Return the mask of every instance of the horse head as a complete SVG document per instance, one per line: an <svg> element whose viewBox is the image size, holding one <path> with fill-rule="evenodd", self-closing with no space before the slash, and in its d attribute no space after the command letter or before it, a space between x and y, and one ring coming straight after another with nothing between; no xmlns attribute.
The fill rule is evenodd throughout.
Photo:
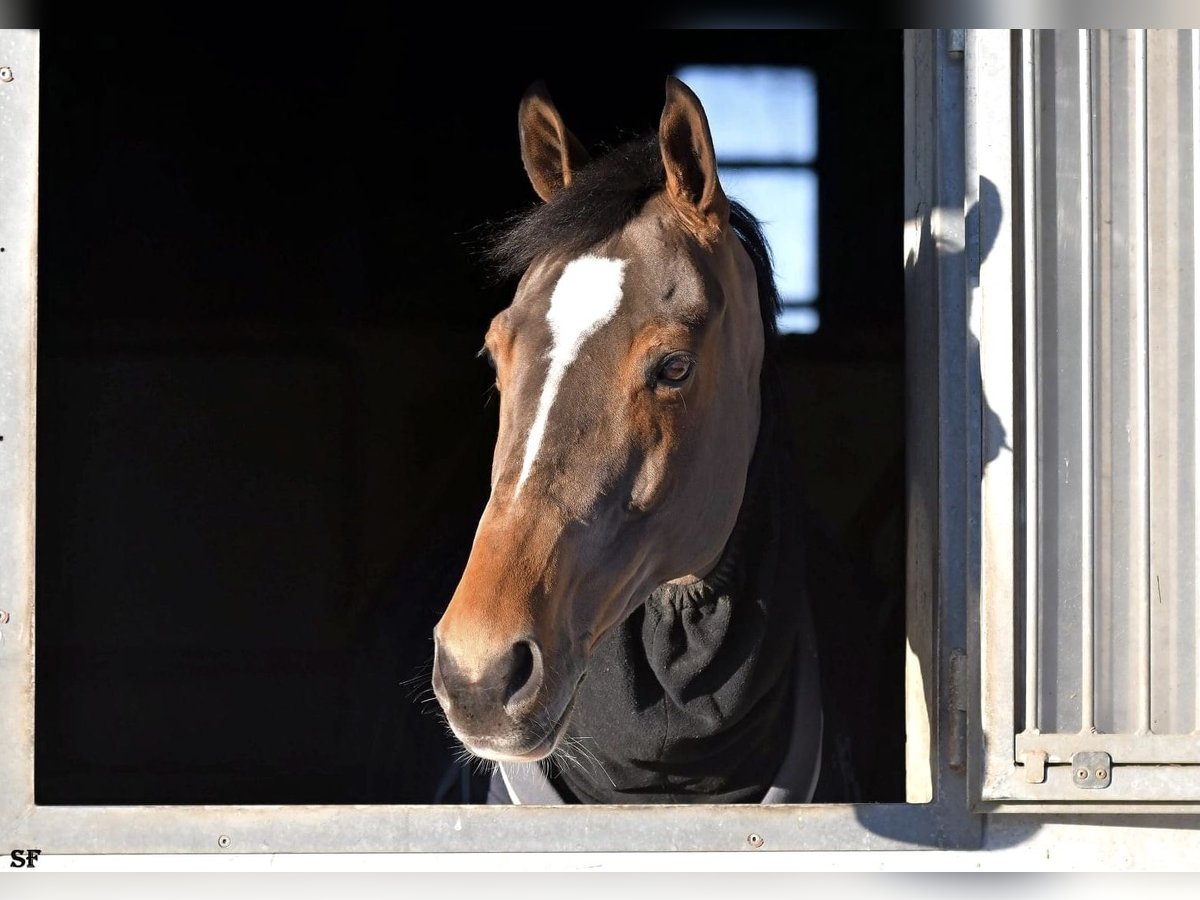
<svg viewBox="0 0 1200 900"><path fill-rule="evenodd" d="M551 754L563 732L593 648L660 584L705 576L717 563L737 520L759 429L764 330L754 264L730 223L731 206L721 187L708 122L698 98L683 83L671 78L657 135L591 162L540 84L529 89L518 110L523 164L542 203L508 229L497 244L500 258L523 273L510 306L494 317L484 341L501 399L490 491L460 583L436 629L433 687L453 731L472 754L499 761L533 761ZM653 170L648 183L637 173Z"/></svg>

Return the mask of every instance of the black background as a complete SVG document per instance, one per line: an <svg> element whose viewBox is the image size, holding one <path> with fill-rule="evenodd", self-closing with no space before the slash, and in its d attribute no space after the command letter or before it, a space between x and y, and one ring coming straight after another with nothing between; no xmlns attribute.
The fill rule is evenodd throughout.
<svg viewBox="0 0 1200 900"><path fill-rule="evenodd" d="M667 73L690 62L809 65L819 89L820 332L784 340L784 371L801 451L797 471L812 516L813 583L823 651L838 677L865 800L903 799L903 373L901 33L884 31L633 31L580 44L529 31L469 45L386 30L253 33L233 28L171 35L42 33L39 314L36 787L37 803L308 803L461 801L443 782L456 748L425 698L432 630L460 573L486 493L496 411L487 401L490 370L474 357L489 318L507 303L513 284L494 278L477 252L487 224L535 201L519 161L516 106L529 82L544 78L572 130L593 150L655 128Z"/></svg>

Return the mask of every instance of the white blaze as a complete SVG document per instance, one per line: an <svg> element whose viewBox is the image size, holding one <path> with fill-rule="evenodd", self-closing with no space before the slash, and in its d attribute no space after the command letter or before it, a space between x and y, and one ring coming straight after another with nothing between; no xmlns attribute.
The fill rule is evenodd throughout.
<svg viewBox="0 0 1200 900"><path fill-rule="evenodd" d="M539 452L548 418L564 374L577 356L584 342L616 314L622 295L625 261L587 255L574 260L565 267L552 293L546 318L550 328L551 342L548 354L549 366L534 420L527 439L522 467L514 493L514 499L520 491Z"/></svg>

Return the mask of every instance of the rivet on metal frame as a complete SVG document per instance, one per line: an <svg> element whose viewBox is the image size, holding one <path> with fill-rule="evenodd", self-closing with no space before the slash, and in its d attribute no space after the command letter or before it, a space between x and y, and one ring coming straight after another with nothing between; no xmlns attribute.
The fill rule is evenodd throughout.
<svg viewBox="0 0 1200 900"><path fill-rule="evenodd" d="M0 82L8 83L14 81L14 74L12 68L8 66L0 67Z"/></svg>
<svg viewBox="0 0 1200 900"><path fill-rule="evenodd" d="M757 849L761 848L765 842L761 835L757 833L752 833L747 836L747 842L752 848Z"/></svg>
<svg viewBox="0 0 1200 900"><path fill-rule="evenodd" d="M1101 789L1109 787L1111 783L1112 761L1111 755L1105 752L1080 752L1074 754L1071 759L1071 763L1073 770L1073 781L1076 786L1083 789Z"/></svg>

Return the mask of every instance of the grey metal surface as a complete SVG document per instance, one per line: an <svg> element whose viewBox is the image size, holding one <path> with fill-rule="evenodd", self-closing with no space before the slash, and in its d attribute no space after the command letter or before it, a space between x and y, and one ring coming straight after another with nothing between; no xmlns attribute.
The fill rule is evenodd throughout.
<svg viewBox="0 0 1200 900"><path fill-rule="evenodd" d="M1019 119L1013 123L1019 148L1015 164L1024 175L1013 188L1014 224L1020 235L1020 268L1013 280L1015 327L1025 351L1013 376L1014 389L1023 392L1020 416L1014 402L1014 438L1025 450L1017 461L1021 495L1013 497L1014 514L1023 525L1024 534L1014 558L1023 560L1018 584L1013 584L1012 607L1000 596L987 607L1002 623L1017 619L1015 606L1018 590L1023 593L1024 686L1037 684L1039 618L1037 614L1040 539L1036 506L1039 444L1038 371L1033 362L1039 352L1037 320L1029 303L1017 304L1018 290L1021 298L1036 297L1038 282L1036 265L1029 264L1035 259L1038 236L1035 182L1037 130L1036 105L1036 61L1033 51L1034 31L1021 31L1016 70L1011 73L1019 103ZM1038 691L1023 689L1024 706L1022 723L1038 721ZM1008 718L1008 705L1002 702L991 706L1004 718L999 731L1006 735L1017 728ZM994 634L992 639L1007 647L1005 634ZM1018 702L1014 695L1012 713L1016 717ZM1014 638L1011 649L1015 655L1017 643Z"/></svg>
<svg viewBox="0 0 1200 900"><path fill-rule="evenodd" d="M1023 212L1005 225L1024 252L1011 271L1021 299L1013 311L1015 345L995 329L983 335L983 359L1012 356L1018 396L1015 544L1020 550L1009 569L984 572L998 590L983 590L985 630L981 638L985 659L1013 647L1013 666L985 669L982 796L985 801L1082 801L1069 764L1075 753L1111 753L1111 785L1091 795L1109 802L1173 802L1182 811L1199 796L1200 735L1197 729L1197 406L1197 279L1200 129L1200 39L1194 31L1082 31L1024 32L1013 53L1013 110L1021 124L1013 144L1017 182L1006 196ZM1000 364L992 374L1002 383L1008 375Z"/></svg>
<svg viewBox="0 0 1200 900"><path fill-rule="evenodd" d="M1040 621L1037 685L1026 686L1037 691L1041 729L1048 731L1078 731L1081 723L1082 663L1080 638L1092 585L1084 576L1081 561L1091 542L1090 496L1083 486L1090 479L1090 447L1085 453L1083 412L1092 380L1081 375L1088 358L1080 335L1091 326L1090 304L1083 304L1085 267L1090 277L1090 243L1083 230L1090 225L1090 206L1082 170L1081 122L1086 120L1078 104L1083 70L1079 34L1074 31L1035 35L1036 128L1039 139L1033 176L1039 236L1035 265L1039 289L1036 319L1039 338L1038 374L1041 423L1057 423L1055 428L1039 427L1039 498L1029 506L1041 524L1038 595Z"/></svg>
<svg viewBox="0 0 1200 900"><path fill-rule="evenodd" d="M0 454L0 717L0 822L9 822L27 813L33 803L33 521L35 310L37 239L36 219L39 75L39 42L36 34L20 31L0 31L0 68L8 69L0 80L0 242Z"/></svg>
<svg viewBox="0 0 1200 900"><path fill-rule="evenodd" d="M1148 218L1146 236L1148 263L1147 318L1149 505L1148 579L1144 594L1148 611L1149 671L1148 725L1155 734L1182 734L1196 731L1197 665L1196 620L1197 589L1196 514L1200 504L1197 493L1195 429L1200 401L1196 391L1196 145L1195 96L1198 61L1191 32L1153 31L1146 34L1147 56L1147 158Z"/></svg>
<svg viewBox="0 0 1200 900"><path fill-rule="evenodd" d="M952 53L947 30L906 32L905 208L906 212L906 354L908 362L908 529L907 682L909 745L907 757L909 799L927 797L962 840L978 841L982 822L968 814L966 773L962 765L968 691L956 683L955 651L966 647L966 601L970 591L972 536L970 486L973 482L970 411L978 399L978 382L970 378L974 357L965 341L967 318L965 158L963 152L963 58Z"/></svg>
<svg viewBox="0 0 1200 900"><path fill-rule="evenodd" d="M1075 753L1070 760L1074 784L1078 787L1091 790L1099 790L1108 788L1111 784L1112 778L1112 758L1108 753L1095 751L1088 751Z"/></svg>
<svg viewBox="0 0 1200 900"><path fill-rule="evenodd" d="M1094 750L1108 752L1118 764L1200 765L1200 734L1154 735L1152 740L1146 740L1144 735L1133 733L1111 733L1053 734L1024 732L1015 736L1016 759L1021 759L1022 754L1041 751L1047 754L1047 761L1054 764L1067 763L1075 752Z"/></svg>
<svg viewBox="0 0 1200 900"><path fill-rule="evenodd" d="M911 802L929 802L933 796L933 773L936 767L932 712L936 705L935 680L927 675L934 654L933 607L936 597L936 563L922 548L936 541L936 449L933 436L938 424L927 407L913 404L906 409L906 427L909 435L922 435L924 453L905 453L908 521L905 571L909 587L906 593L907 646L905 680L906 732L905 754L906 798ZM936 174L937 72L934 37L930 31L907 31L904 52L905 112L905 208L904 261L906 284L906 356L910 359L927 359L936 353L937 303L917 299L936 297L935 267L928 258L936 253L933 220ZM936 366L913 367L907 372L909 390L929 399L936 396L938 383Z"/></svg>
<svg viewBox="0 0 1200 900"><path fill-rule="evenodd" d="M1097 427L1094 444L1101 478L1096 488L1098 515L1096 527L1100 552L1094 575L1099 607L1096 652L1100 665L1096 698L1096 724L1103 731L1137 729L1145 649L1145 618L1132 598L1144 598L1145 556L1140 551L1147 539L1145 512L1147 504L1146 451L1139 426L1146 414L1144 377L1145 243L1140 237L1145 229L1144 142L1146 131L1144 47L1138 36L1122 32L1101 32L1098 43L1101 94L1097 98L1099 178L1100 224L1098 235L1096 294L1099 324L1096 355Z"/></svg>
<svg viewBox="0 0 1200 900"><path fill-rule="evenodd" d="M1189 32L1080 32L1077 43L1061 33L1043 41L1043 64L1054 64L1054 121L1055 184L1069 189L1042 194L1043 215L1080 223L1079 232L1038 247L1039 262L1058 276L1038 297L1042 335L1059 325L1056 346L1038 357L1045 413L1039 425L1039 440L1060 450L1050 465L1048 449L1042 456L1040 521L1057 523L1056 539L1047 535L1042 547L1041 642L1046 664L1040 671L1041 717L1028 725L1044 732L1102 732L1176 734L1190 732L1195 724L1195 490L1193 441L1196 406L1194 367L1194 126L1191 115L1194 66ZM1078 103L1073 101L1066 75L1079 78ZM1077 652L1063 635L1083 637Z"/></svg>
<svg viewBox="0 0 1200 900"><path fill-rule="evenodd" d="M1016 592L1014 504L1017 471L1012 450L1016 420L1013 346L1015 326L1013 295L1022 274L1015 268L1019 234L1014 225L1020 215L1014 173L1014 138L1023 123L1014 113L1013 37L1007 32L972 32L968 40L966 97L968 181L974 205L969 242L979 247L978 254L969 254L971 294L970 332L964 336L969 346L977 346L977 374L981 408L970 417L981 440L971 461L972 481L979 483L979 557L967 604L971 619L971 657L976 660L973 697L978 698L984 686L1011 681L1016 662L1017 625L1013 604ZM1015 729L1015 703L1004 703L972 708L972 721L979 735L1011 735ZM989 740L976 742L989 767L1012 766L1012 742ZM972 766L973 793L979 793L979 766Z"/></svg>
<svg viewBox="0 0 1200 900"><path fill-rule="evenodd" d="M33 807L25 817L4 827L5 836L13 847L40 847L47 853L170 853L453 852L827 851L924 849L979 846L978 816L966 839L953 820L931 807L900 804L866 804L834 806L622 806L490 807L486 806L92 807ZM747 838L755 833L764 840L755 848Z"/></svg>

